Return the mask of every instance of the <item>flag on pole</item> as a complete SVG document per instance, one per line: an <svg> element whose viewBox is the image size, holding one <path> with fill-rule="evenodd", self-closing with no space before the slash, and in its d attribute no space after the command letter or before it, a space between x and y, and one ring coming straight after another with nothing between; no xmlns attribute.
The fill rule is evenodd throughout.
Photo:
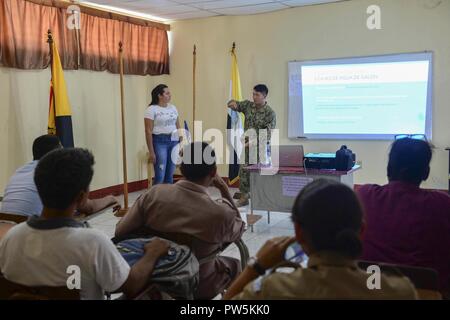
<svg viewBox="0 0 450 320"><path fill-rule="evenodd" d="M54 41L50 37L50 45L52 61L51 70L50 95L49 104L48 129L48 134L57 135L65 148L74 146L71 113L71 108L67 94L67 90L62 67L57 47Z"/></svg>
<svg viewBox="0 0 450 320"><path fill-rule="evenodd" d="M243 134L243 130L245 118L244 114L240 113L228 108L227 123L227 129L228 143L231 150L230 154L229 171L229 185L233 184L239 180L239 157L242 151L242 146L241 137ZM231 69L230 92L230 99L238 101L242 101L242 95L239 71L235 51L235 42L233 45L231 52Z"/></svg>
<svg viewBox="0 0 450 320"><path fill-rule="evenodd" d="M230 91L230 98L235 100L238 101L242 101L242 95L240 78L238 65L237 62L237 56L236 58L234 43L233 46L231 53L231 70Z"/></svg>

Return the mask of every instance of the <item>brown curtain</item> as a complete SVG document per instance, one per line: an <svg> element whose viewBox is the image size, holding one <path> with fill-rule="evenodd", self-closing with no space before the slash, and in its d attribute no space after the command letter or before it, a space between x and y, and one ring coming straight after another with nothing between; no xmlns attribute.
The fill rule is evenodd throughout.
<svg viewBox="0 0 450 320"><path fill-rule="evenodd" d="M166 31L152 27L141 26L121 21L96 17L81 13L81 20L80 41L81 55L81 68L98 71L102 71L106 70L115 73L119 73L118 56L119 41L123 43L124 57L124 74L152 75L169 74L168 40Z"/></svg>
<svg viewBox="0 0 450 320"><path fill-rule="evenodd" d="M77 44L75 40L75 31L66 28L65 23L66 17L60 9L47 6L43 6L21 0L0 0L0 62L3 66L24 69L43 69L48 67L50 61L49 48L47 41L47 32L50 28L57 43L61 58L62 64L64 69L77 69Z"/></svg>
<svg viewBox="0 0 450 320"><path fill-rule="evenodd" d="M103 18L81 13L81 27L78 38L75 30L65 27L68 16L65 9L36 4L22 0L0 0L0 64L7 67L26 69L42 69L48 67L50 58L47 40L47 30L51 29L61 57L62 64L64 69L76 69L80 68L97 71L109 71L113 73L119 73L118 58L118 45L121 40L123 44L124 52L124 70L125 74L150 75L169 74L168 40L166 31L150 26L143 26L117 20Z"/></svg>

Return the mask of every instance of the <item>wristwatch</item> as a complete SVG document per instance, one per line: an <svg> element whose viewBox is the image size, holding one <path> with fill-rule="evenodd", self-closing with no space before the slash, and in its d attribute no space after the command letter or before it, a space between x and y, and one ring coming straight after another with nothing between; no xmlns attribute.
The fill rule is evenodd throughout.
<svg viewBox="0 0 450 320"><path fill-rule="evenodd" d="M251 257L248 261L248 267L252 268L254 270L260 275L265 275L266 271L266 269L261 266L257 260L257 258L255 257Z"/></svg>

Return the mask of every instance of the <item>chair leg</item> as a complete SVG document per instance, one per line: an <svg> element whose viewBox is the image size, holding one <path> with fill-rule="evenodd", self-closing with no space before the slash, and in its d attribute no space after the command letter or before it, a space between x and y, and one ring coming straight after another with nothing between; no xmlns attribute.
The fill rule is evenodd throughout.
<svg viewBox="0 0 450 320"><path fill-rule="evenodd" d="M267 211L268 215L267 218L268 216L268 224L270 224L270 211Z"/></svg>
<svg viewBox="0 0 450 320"><path fill-rule="evenodd" d="M241 268L243 271L246 266L249 258L249 253L248 248L242 239L240 239L234 242L234 243L237 247L239 251L240 254Z"/></svg>
<svg viewBox="0 0 450 320"><path fill-rule="evenodd" d="M252 203L251 202L249 207L250 211L250 215L253 215ZM252 234L254 231L253 224L254 224L252 220L252 224L250 225L251 229L250 227Z"/></svg>
<svg viewBox="0 0 450 320"><path fill-rule="evenodd" d="M148 181L148 188L149 190L152 186L153 170L153 165L152 163L148 161L147 164Z"/></svg>

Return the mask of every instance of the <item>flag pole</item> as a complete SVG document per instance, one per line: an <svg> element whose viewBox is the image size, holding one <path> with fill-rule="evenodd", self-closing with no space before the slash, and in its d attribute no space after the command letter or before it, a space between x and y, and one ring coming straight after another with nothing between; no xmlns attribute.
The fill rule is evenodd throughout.
<svg viewBox="0 0 450 320"><path fill-rule="evenodd" d="M115 215L118 217L124 216L128 211L128 192L127 171L126 148L125 120L124 99L123 74L123 46L122 42L119 42L119 59L120 81L121 107L121 119L122 141L122 146L123 168L123 176L124 182L123 186L124 190L124 207L119 210Z"/></svg>
<svg viewBox="0 0 450 320"><path fill-rule="evenodd" d="M47 43L49 44L50 54L50 68L52 72L53 64L53 52L52 48L53 40L52 33L50 29L48 29L47 36L48 36Z"/></svg>
<svg viewBox="0 0 450 320"><path fill-rule="evenodd" d="M246 218L246 222L249 227L250 225L251 231L252 233L253 231L253 227L256 222L262 218L262 216L260 215L254 214L254 212L252 206L250 205L247 211ZM236 59L236 51L235 53L236 45L234 41L232 44L231 55L232 53L232 59ZM231 97L232 99L236 98L237 99L236 97ZM231 91L232 94L232 88L230 91ZM240 164L241 166L243 165L241 164Z"/></svg>
<svg viewBox="0 0 450 320"><path fill-rule="evenodd" d="M51 79L50 92L49 111L49 115L51 111L53 111L54 115L55 118L56 116L56 109L54 103L54 98L53 87L52 82L53 84L53 50L52 46L54 41L53 40L51 29L48 29L47 33L48 39L47 37L47 42L49 45L50 65ZM56 131L55 128L51 128L48 125L47 129L47 133L50 134L56 135ZM53 110L51 109L51 105L53 102L53 106L54 105Z"/></svg>
<svg viewBox="0 0 450 320"><path fill-rule="evenodd" d="M194 129L195 122L196 102L196 45L194 45L193 50L193 114L192 133L192 142L196 141L195 140L195 127Z"/></svg>

